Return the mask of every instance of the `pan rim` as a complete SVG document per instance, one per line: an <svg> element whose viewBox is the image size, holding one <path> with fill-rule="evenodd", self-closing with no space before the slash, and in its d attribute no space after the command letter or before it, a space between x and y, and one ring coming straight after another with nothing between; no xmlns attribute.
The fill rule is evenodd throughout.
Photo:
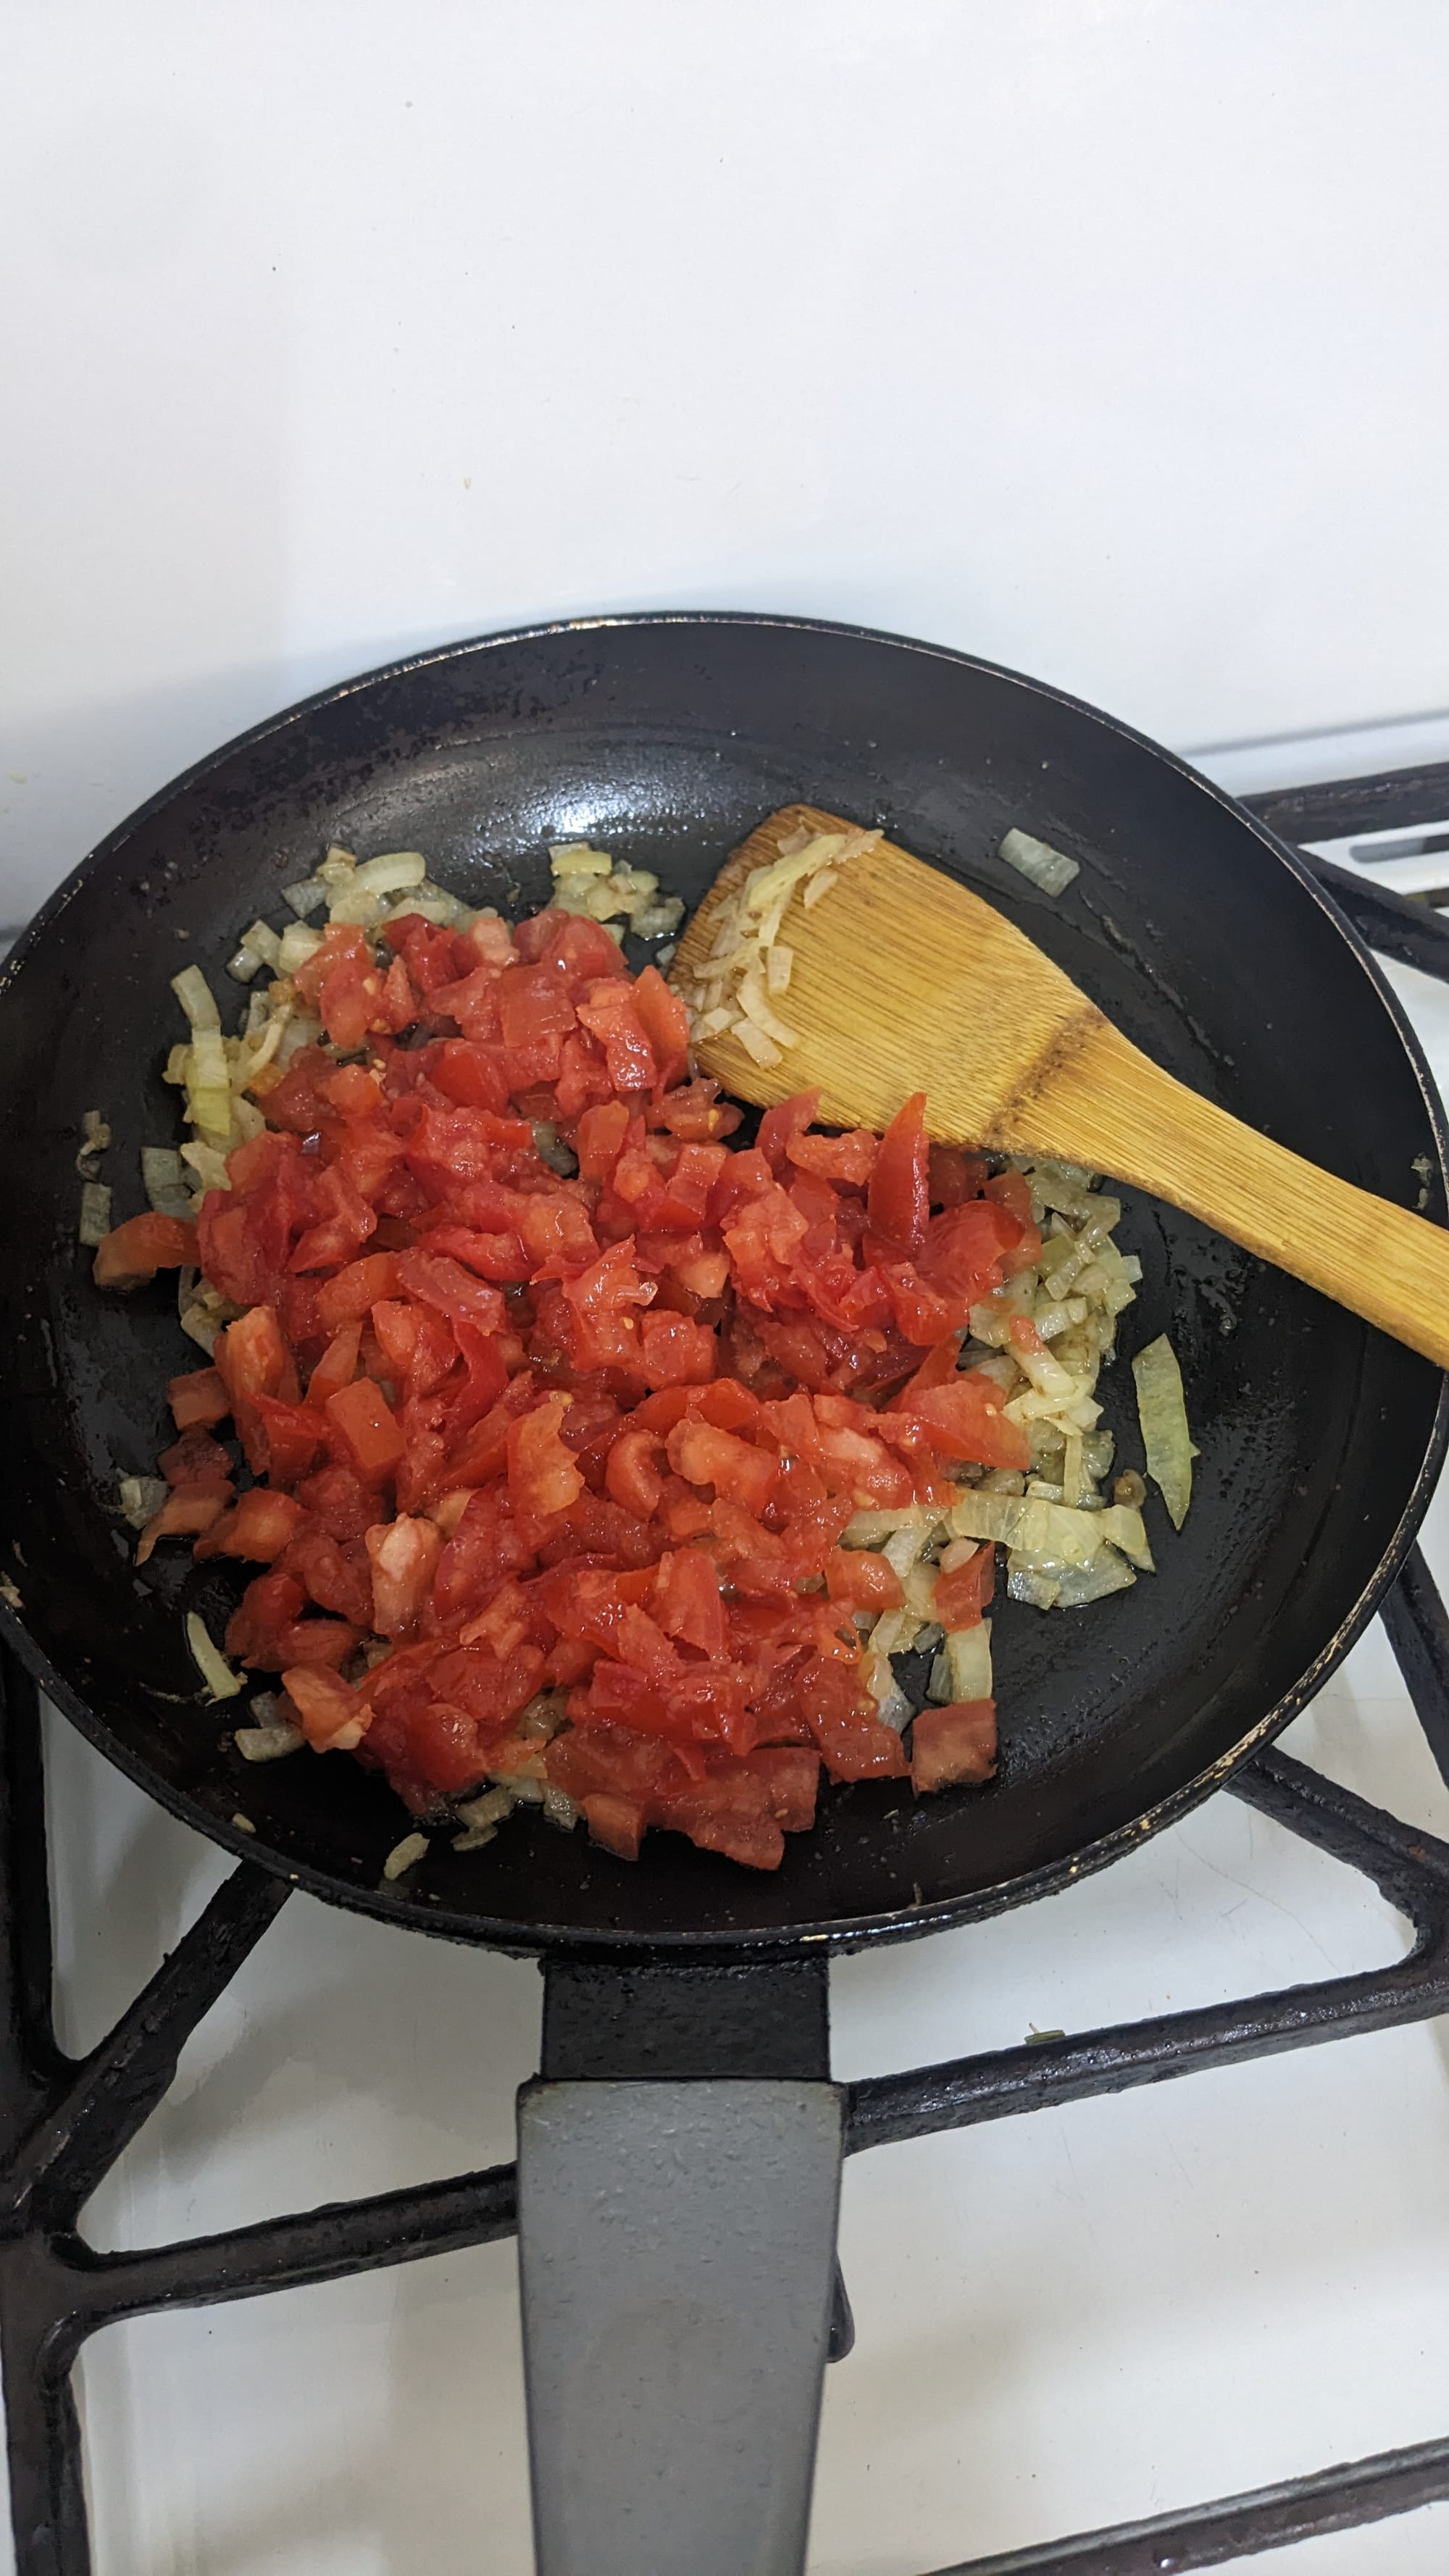
<svg viewBox="0 0 1449 2576"><path fill-rule="evenodd" d="M152 1771L59 1672L17 1614L0 1601L0 1632L46 1695L94 1746L149 1796L212 1843L331 1904L415 1931L519 1955L787 1957L811 1949L843 1952L878 1940L906 1940L980 1920L1062 1890L1098 1871L1195 1808L1272 1741L1316 1695L1369 1623L1399 1573L1424 1515L1449 1446L1449 1383L1442 1378L1419 1467L1392 1536L1357 1599L1301 1677L1235 1745L1169 1795L1074 1853L990 1886L915 1906L777 1928L594 1932L434 1907L408 1895L350 1885L235 1828ZM1296 851L1190 762L1098 707L1033 676L951 647L857 624L770 611L658 609L550 620L429 646L325 687L264 718L191 765L138 806L87 853L31 920L0 967L0 996L9 989L45 932L151 817L236 757L312 716L376 685L489 651L561 637L626 629L735 627L826 636L915 654L996 679L1074 713L1164 765L1209 797L1295 878L1351 952L1392 1024L1421 1096L1442 1182L1449 1191L1449 1127L1417 1035L1368 947Z"/></svg>

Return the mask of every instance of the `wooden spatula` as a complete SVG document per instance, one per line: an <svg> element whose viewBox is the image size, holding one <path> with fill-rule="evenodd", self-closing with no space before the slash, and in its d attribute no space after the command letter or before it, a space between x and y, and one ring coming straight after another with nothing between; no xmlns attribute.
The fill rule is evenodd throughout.
<svg viewBox="0 0 1449 2576"><path fill-rule="evenodd" d="M793 953L789 984L769 1005L797 1036L775 1065L760 1065L729 1030L696 1041L696 1060L732 1094L762 1106L816 1088L826 1124L882 1129L912 1092L926 1091L928 1132L936 1139L1064 1159L1135 1185L1181 1207L1437 1362L1449 1367L1449 1232L1314 1167L1191 1091L1141 1053L1029 939L977 895L884 839L842 868L826 895L807 910L797 887L777 934ZM732 857L684 931L670 979L688 995L715 942L721 904L798 833L849 833L853 825L803 804L770 815Z"/></svg>

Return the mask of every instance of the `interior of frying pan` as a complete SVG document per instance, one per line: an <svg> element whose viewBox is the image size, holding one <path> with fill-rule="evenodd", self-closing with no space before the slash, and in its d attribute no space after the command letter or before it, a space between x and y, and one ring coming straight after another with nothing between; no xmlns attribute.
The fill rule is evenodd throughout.
<svg viewBox="0 0 1449 2576"><path fill-rule="evenodd" d="M225 749L112 835L47 907L6 968L0 998L0 1332L6 1398L0 1465L0 1562L18 1601L24 1647L63 1706L131 1774L202 1829L328 1895L431 1930L525 1947L566 1939L717 1943L916 1929L997 1906L1101 1860L1192 1799L1300 1704L1363 1622L1414 1526L1443 1446L1442 1378L1425 1362L1161 1204L1128 1194L1119 1236L1146 1274L1100 1389L1124 1464L1140 1464L1129 1354L1166 1329L1180 1357L1199 1456L1191 1514L1180 1536L1148 1502L1157 1574L1070 1615L1000 1605L993 1636L1002 1751L995 1782L914 1802L908 1784L837 1786L775 1875L754 1874L662 1834L629 1866L523 1812L486 1850L456 1855L443 1835L404 1883L384 1889L380 1866L407 1819L383 1784L343 1756L247 1766L228 1743L238 1706L208 1706L182 1638L182 1610L198 1607L218 1635L245 1575L165 1548L141 1572L114 1501L119 1477L149 1471L167 1433L165 1381L197 1356L178 1333L172 1278L127 1300L97 1294L75 1236L82 1113L104 1112L117 1220L141 1208L138 1147L176 1139L177 1100L158 1070L181 1027L167 981L195 961L222 994L237 932L338 841L362 855L416 846L450 887L513 911L544 898L548 841L586 834L696 900L728 850L772 807L800 797L887 830L999 903L1162 1065L1282 1142L1390 1200L1444 1214L1439 1114L1420 1061L1370 963L1298 866L1200 778L1104 717L1017 676L901 640L775 618L656 618L575 626L450 648L329 693ZM1012 823L1066 846L1082 867L1065 897L1049 902L994 855ZM860 960L862 1044L879 1000Z"/></svg>

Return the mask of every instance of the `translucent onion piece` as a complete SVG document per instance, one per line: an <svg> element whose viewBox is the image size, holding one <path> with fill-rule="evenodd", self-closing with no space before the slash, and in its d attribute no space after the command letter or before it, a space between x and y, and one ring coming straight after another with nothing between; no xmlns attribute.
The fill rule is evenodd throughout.
<svg viewBox="0 0 1449 2576"><path fill-rule="evenodd" d="M186 1615L185 1630L188 1646L206 1683L213 1702L239 1695L244 1686L241 1678L226 1661L214 1643L199 1613L193 1611Z"/></svg>
<svg viewBox="0 0 1449 2576"><path fill-rule="evenodd" d="M990 1698L993 1692L990 1619L984 1618L966 1629L947 1633L943 1649L947 1663L953 1700L968 1701Z"/></svg>
<svg viewBox="0 0 1449 2576"><path fill-rule="evenodd" d="M1111 1548L1104 1547L1088 1567L1065 1568L1057 1578L1057 1608L1063 1610L1087 1606L1111 1594L1131 1587L1137 1579L1131 1567Z"/></svg>
<svg viewBox="0 0 1449 2576"><path fill-rule="evenodd" d="M948 1515L952 1535L1001 1541L1027 1558L1077 1565L1088 1565L1103 1545L1102 1515L1045 1502L978 1491L962 1497Z"/></svg>
<svg viewBox="0 0 1449 2576"><path fill-rule="evenodd" d="M383 1879L390 1882L399 1878L425 1857L429 1849L428 1837L416 1832L404 1837L388 1854L383 1865Z"/></svg>
<svg viewBox="0 0 1449 2576"><path fill-rule="evenodd" d="M319 878L282 888L282 898L302 921L326 903L328 888Z"/></svg>
<svg viewBox="0 0 1449 2576"><path fill-rule="evenodd" d="M1153 1561L1140 1511L1134 1506L1114 1503L1094 1516L1104 1539L1123 1553L1139 1570L1154 1571Z"/></svg>
<svg viewBox="0 0 1449 2576"><path fill-rule="evenodd" d="M322 946L324 933L299 921L288 927L281 937L279 959L281 974L289 976ZM327 888L322 890L322 900L326 900Z"/></svg>
<svg viewBox="0 0 1449 2576"><path fill-rule="evenodd" d="M1045 1612L1058 1605L1060 1592L1060 1582L1047 1577L1026 1566L1008 1568L1007 1595Z"/></svg>
<svg viewBox="0 0 1449 2576"><path fill-rule="evenodd" d="M421 852L401 851L380 855L360 864L355 871L354 884L378 896L395 893L404 888L422 884L427 874L426 860Z"/></svg>
<svg viewBox="0 0 1449 2576"><path fill-rule="evenodd" d="M163 1479L129 1476L121 1478L119 1486L119 1507L123 1516L132 1528L139 1530L161 1509L167 1498L169 1490Z"/></svg>
<svg viewBox="0 0 1449 2576"><path fill-rule="evenodd" d="M999 854L1004 861L1050 896L1059 896L1080 871L1078 863L1051 846L1016 828L1011 828L999 844Z"/></svg>
<svg viewBox="0 0 1449 2576"><path fill-rule="evenodd" d="M283 1758L301 1749L306 1739L299 1730L285 1722L236 1728L233 1741L244 1759L254 1764Z"/></svg>
<svg viewBox="0 0 1449 2576"><path fill-rule="evenodd" d="M143 1183L149 1207L155 1212L185 1219L195 1212L184 1182L181 1156L174 1148L143 1146L140 1156Z"/></svg>
<svg viewBox="0 0 1449 2576"><path fill-rule="evenodd" d="M77 1238L82 1247L93 1249L101 1244L111 1229L112 1192L109 1186L95 1181L85 1181L82 1186Z"/></svg>
<svg viewBox="0 0 1449 2576"><path fill-rule="evenodd" d="M99 1160L112 1142L112 1131L98 1110L90 1109L83 1113L82 1125L83 1143L75 1159L76 1172L84 1180L96 1179Z"/></svg>
<svg viewBox="0 0 1449 2576"><path fill-rule="evenodd" d="M200 968L194 965L188 967L172 979L172 989L181 1005L194 1034L200 1032L219 1032L221 1025L218 1005Z"/></svg>
<svg viewBox="0 0 1449 2576"><path fill-rule="evenodd" d="M1162 1334L1134 1357L1132 1364L1147 1471L1159 1487L1175 1528L1181 1528L1191 1501L1193 1445L1190 1436L1179 1364L1168 1337Z"/></svg>

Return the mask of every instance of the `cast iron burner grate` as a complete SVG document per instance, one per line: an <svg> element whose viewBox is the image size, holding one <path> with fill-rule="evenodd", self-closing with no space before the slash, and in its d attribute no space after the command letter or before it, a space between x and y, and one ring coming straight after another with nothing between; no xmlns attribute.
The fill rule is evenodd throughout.
<svg viewBox="0 0 1449 2576"><path fill-rule="evenodd" d="M39 1702L34 1682L8 1647L0 1648L0 2344L17 2576L88 2576L91 2566L71 2368L86 2337L122 2317L310 2285L511 2236L516 2226L515 2168L503 2166L165 2246L99 2254L78 2233L79 2213L173 2082L181 2049L288 1899L289 1885L250 1863L237 1868L110 2033L80 2060L58 2048L51 2016L52 1955ZM847 2087L846 2152L856 2152L1449 2012L1449 1844L1407 1827L1288 1756L1269 1750L1233 1777L1227 1791L1370 1880L1415 1930L1410 1954L1385 1968L863 2080ZM936 2570L949 2576L1176 2576L1449 2499L1449 2435L1190 2509ZM1247 800L1281 835L1300 844L1439 821L1449 812L1449 764ZM1449 1615L1416 1548L1381 1615L1431 1752L1449 1782ZM1316 858L1310 862L1365 938L1378 950L1449 982L1449 926L1430 909ZM567 1967L550 1973L554 2055L575 2041ZM848 2354L854 2331L838 2274L829 2358ZM719 1985L752 1973L712 1970L714 2016L730 2007ZM671 1969L675 1987L702 1972Z"/></svg>

